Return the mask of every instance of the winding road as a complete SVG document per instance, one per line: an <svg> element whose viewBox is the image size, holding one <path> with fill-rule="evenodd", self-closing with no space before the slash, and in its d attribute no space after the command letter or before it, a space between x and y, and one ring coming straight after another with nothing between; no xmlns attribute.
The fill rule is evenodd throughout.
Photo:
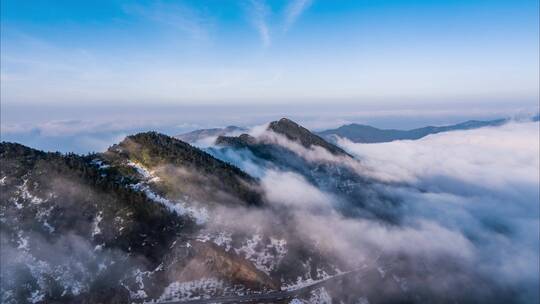
<svg viewBox="0 0 540 304"><path fill-rule="evenodd" d="M346 277L357 274L363 277L367 268L358 269L338 274L323 280L317 281L313 283L294 290L275 291L262 294L236 295L217 297L205 299L200 299L183 301L163 302L157 302L160 304L199 304L218 303L222 304L229 303L267 303L277 301L290 300L294 298L310 292L330 282L333 282L341 280Z"/></svg>

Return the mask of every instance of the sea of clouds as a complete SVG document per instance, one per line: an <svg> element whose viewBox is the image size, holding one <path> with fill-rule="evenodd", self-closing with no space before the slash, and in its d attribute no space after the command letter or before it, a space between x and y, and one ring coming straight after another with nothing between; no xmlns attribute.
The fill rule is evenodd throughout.
<svg viewBox="0 0 540 304"><path fill-rule="evenodd" d="M400 217L398 226L375 218L351 217L336 211L338 193L331 193L317 187L297 172L257 167L252 155L245 153L226 159L260 176L267 200L277 208L284 208L293 216L287 224L300 238L314 242L324 251L334 253L338 259L349 261L370 259L374 252L382 252L389 257L405 257L406 265L400 268L400 274L409 273L408 283L409 289L429 297L435 295L447 299L509 301L519 303L538 303L540 240L540 195L539 126L537 122L512 122L502 126L435 134L415 141L399 141L377 144L362 144L340 139L337 144L354 156L355 160L345 160L315 148L309 149L270 132L252 132L258 139L285 147L309 162L339 163L370 179L369 187L399 202L395 211ZM472 291L472 295L463 295Z"/></svg>
<svg viewBox="0 0 540 304"><path fill-rule="evenodd" d="M457 248L461 245L461 253L470 256L474 269L490 275L504 285L521 285L526 291L526 298L538 301L540 229L539 194L540 181L539 146L539 126L537 122L511 123L502 126L437 134L415 141L400 141L378 144L358 144L342 139L338 144L360 159L362 163L380 174L381 179L404 183L408 187L383 186L386 190L404 199L403 211L409 221L424 221L463 237L463 243L448 240L448 244ZM438 241L429 238L427 243Z"/></svg>
<svg viewBox="0 0 540 304"><path fill-rule="evenodd" d="M373 144L354 143L342 138L337 144L354 157L336 156L319 147L307 148L280 135L266 130L266 125L254 128L250 134L263 141L283 147L311 164L322 163L344 167L369 180L364 186L399 203L384 208L395 208L392 212L399 215L399 221L391 223L373 216L350 216L341 206L341 194L317 186L304 172L269 166L247 151L211 147L215 156L233 163L259 179L265 199L269 205L267 209L220 206L211 212L206 228L216 231L223 230L241 231L248 235L260 232L312 244L336 262L343 270L352 269L381 255L387 258L380 261L400 260L395 269L388 269L382 264L377 266L385 271L394 271L403 293L421 295L424 303L429 299L445 302L464 300L475 302L534 303L539 302L540 206L540 151L539 122L512 122L502 126L435 134L418 140ZM362 295L372 303L396 299L384 297L388 287L377 280L370 282L366 280L361 284L375 288Z"/></svg>

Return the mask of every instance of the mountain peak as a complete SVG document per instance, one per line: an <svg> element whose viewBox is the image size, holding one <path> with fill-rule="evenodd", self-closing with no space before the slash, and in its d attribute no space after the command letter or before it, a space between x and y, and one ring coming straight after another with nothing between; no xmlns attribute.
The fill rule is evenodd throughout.
<svg viewBox="0 0 540 304"><path fill-rule="evenodd" d="M172 166L194 172L201 177L209 177L209 182L223 193L228 193L235 197L240 198L240 202L246 202L250 205L256 205L261 203L260 194L255 190L256 180L252 177L237 167L216 158L202 150L173 137L155 132L145 132L129 136L117 145L113 145L105 154L110 159L117 159L136 162L151 170L164 166Z"/></svg>
<svg viewBox="0 0 540 304"><path fill-rule="evenodd" d="M287 118L282 118L278 121L274 121L269 124L268 129L272 131L283 135L287 137L288 139L300 142L303 146L308 147L315 145L320 146L328 150L333 154L338 155L348 155L345 151L338 147L326 141L322 138L317 135L313 134L312 132L293 121Z"/></svg>

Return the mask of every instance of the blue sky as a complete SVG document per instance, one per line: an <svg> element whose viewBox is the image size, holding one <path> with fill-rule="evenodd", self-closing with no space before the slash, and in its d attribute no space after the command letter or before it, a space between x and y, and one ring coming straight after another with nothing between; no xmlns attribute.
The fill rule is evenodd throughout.
<svg viewBox="0 0 540 304"><path fill-rule="evenodd" d="M442 104L456 101L521 103L535 102L538 96L538 1L525 0L513 1L486 0L448 1L325 1L321 0L169 1L46 1L2 0L2 51L1 55L2 99L3 104L149 104L255 104L259 103L290 104L339 102L350 103L422 101Z"/></svg>
<svg viewBox="0 0 540 304"><path fill-rule="evenodd" d="M107 0L79 1L1 0L1 125L1 140L20 142L39 149L82 152L100 151L128 134L150 130L176 134L194 129L232 125L251 126L288 116L309 128L320 129L355 122L393 128L408 128L455 123L469 119L490 119L538 112L539 91L538 0L459 0L447 1L347 0L133 1Z"/></svg>

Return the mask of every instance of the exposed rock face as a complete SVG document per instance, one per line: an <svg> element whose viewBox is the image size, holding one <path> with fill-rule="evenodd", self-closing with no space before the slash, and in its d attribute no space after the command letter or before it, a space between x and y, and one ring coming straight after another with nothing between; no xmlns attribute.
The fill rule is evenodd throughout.
<svg viewBox="0 0 540 304"><path fill-rule="evenodd" d="M169 270L169 277L171 281L192 281L210 277L215 277L238 284L257 290L264 289L279 289L280 285L279 281L271 279L268 275L254 267L253 265L240 256L231 251L226 251L222 248L210 242L196 242L190 242L188 257L187 262L183 260L182 266L173 271L175 264L173 263L168 266ZM178 255L173 253L170 257Z"/></svg>

